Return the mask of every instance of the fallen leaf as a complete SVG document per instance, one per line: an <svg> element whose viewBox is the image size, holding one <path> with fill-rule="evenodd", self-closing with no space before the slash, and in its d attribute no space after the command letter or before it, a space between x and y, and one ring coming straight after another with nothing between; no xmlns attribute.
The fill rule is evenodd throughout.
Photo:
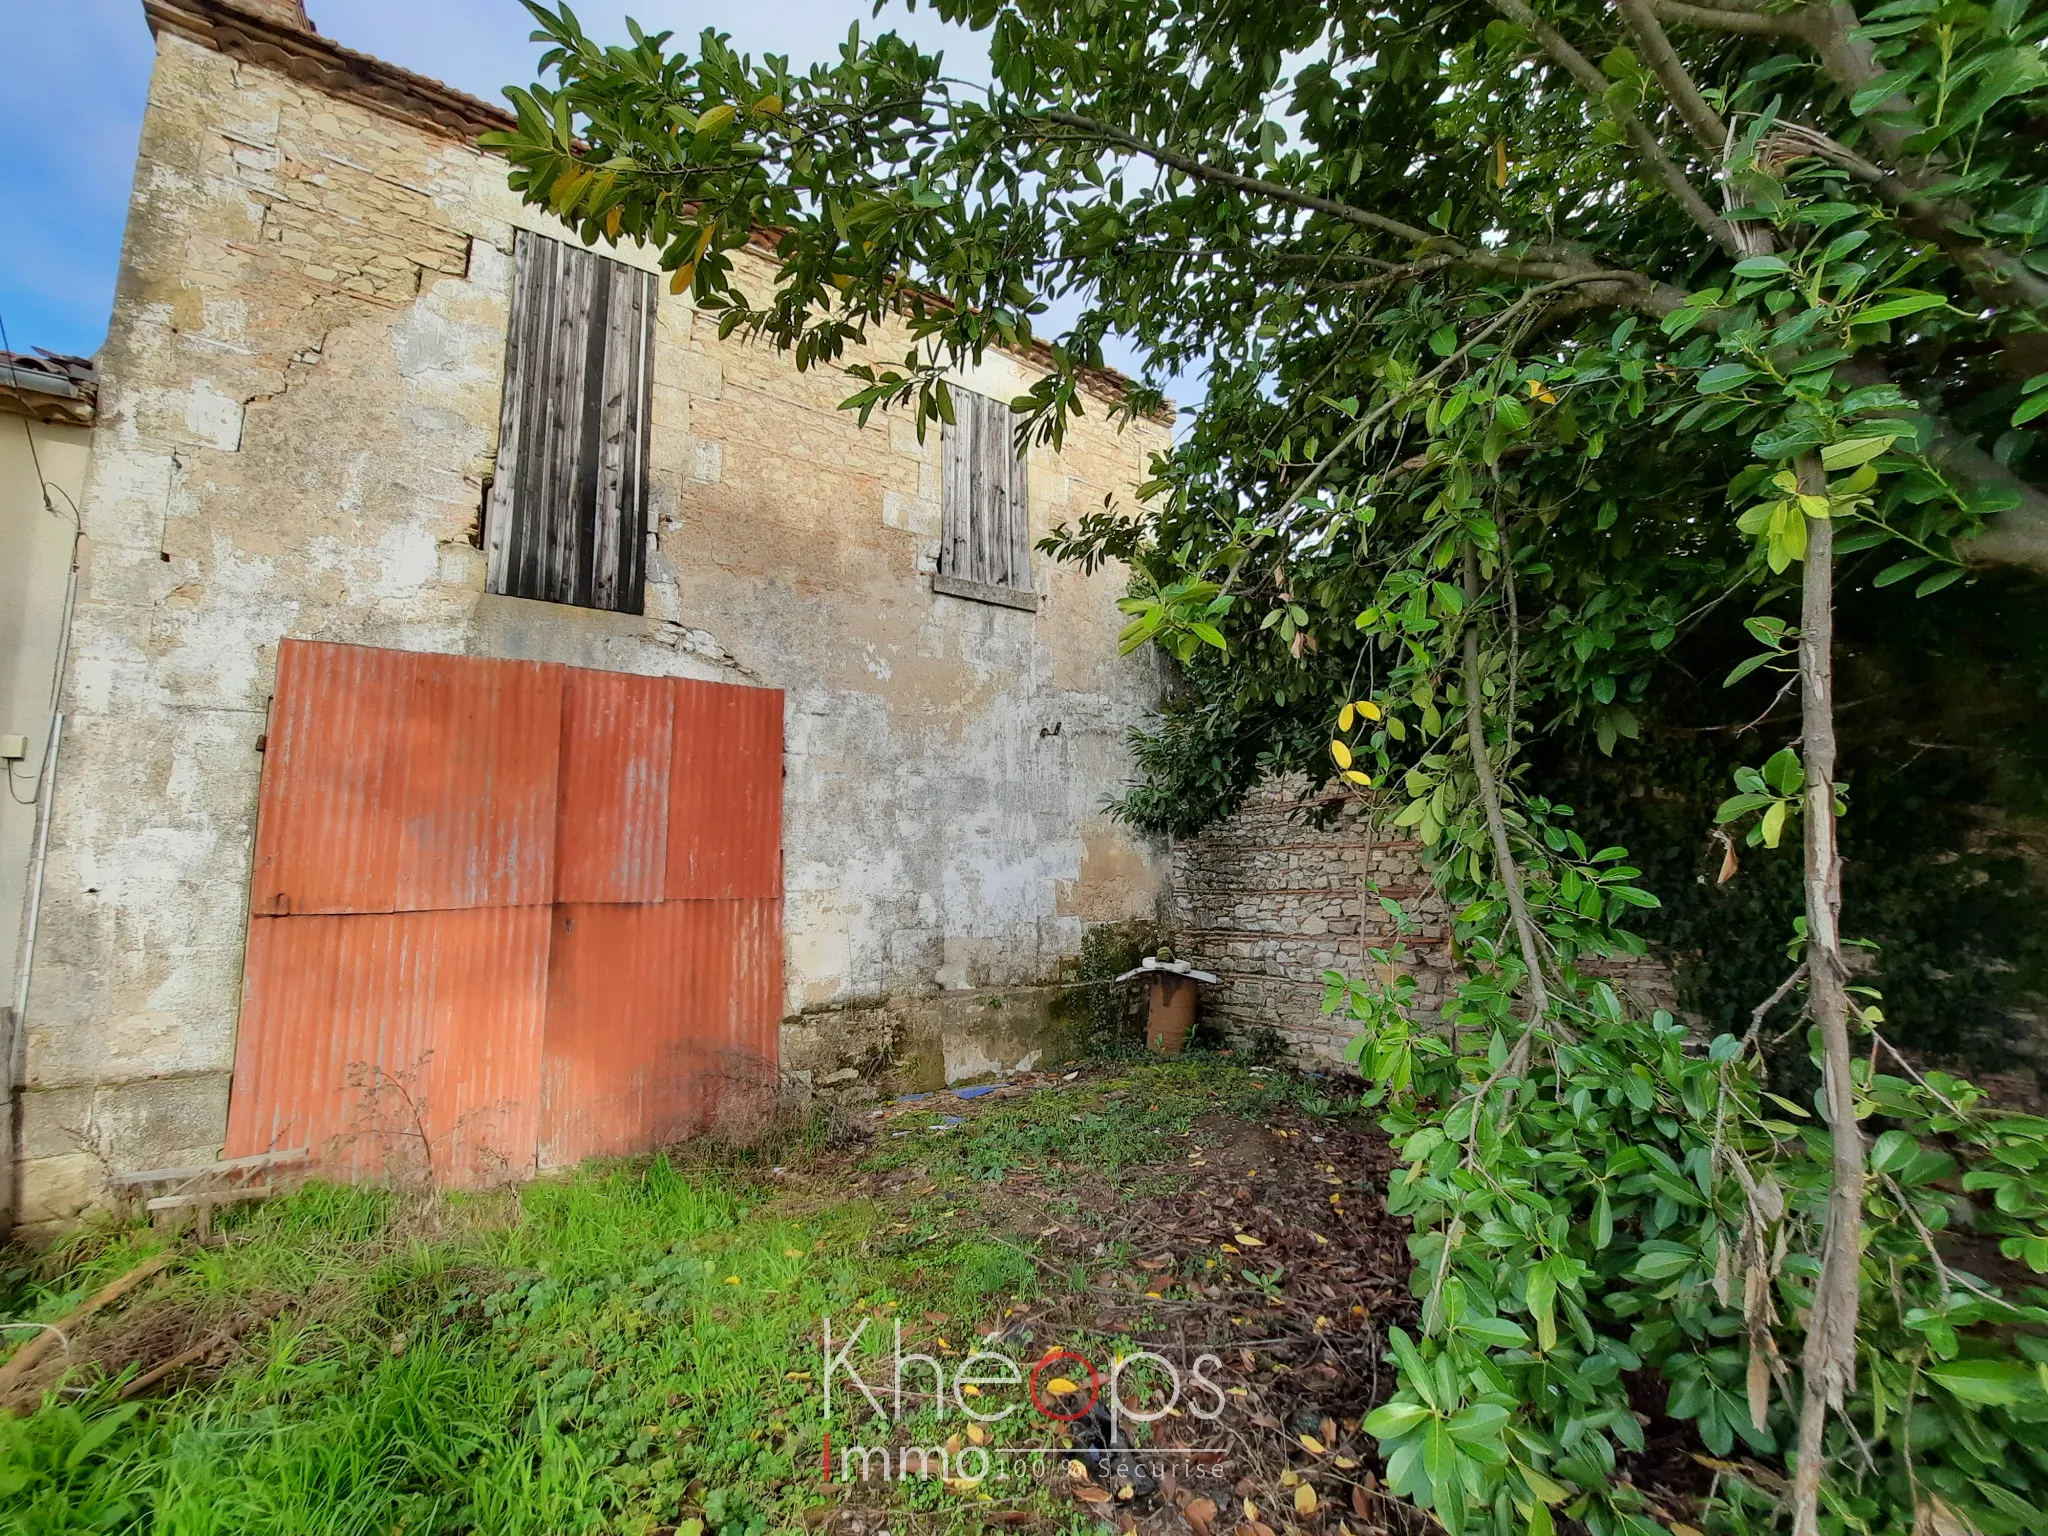
<svg viewBox="0 0 2048 1536"><path fill-rule="evenodd" d="M960 1435L956 1434L949 1437L944 1446L945 1455L950 1460L958 1457L963 1449L963 1442Z"/></svg>
<svg viewBox="0 0 2048 1536"><path fill-rule="evenodd" d="M986 1443L988 1437L987 1432L979 1423L970 1423L966 1428L965 1433L968 1440L973 1444L978 1446Z"/></svg>
<svg viewBox="0 0 2048 1536"><path fill-rule="evenodd" d="M1052 1394L1068 1394L1077 1392L1079 1389L1076 1383L1065 1377L1056 1376L1047 1381L1046 1388Z"/></svg>
<svg viewBox="0 0 2048 1536"><path fill-rule="evenodd" d="M972 1396L977 1397L982 1395L980 1388L972 1383L960 1383L960 1390L964 1396Z"/></svg>
<svg viewBox="0 0 2048 1536"><path fill-rule="evenodd" d="M1235 1254L1241 1252L1238 1247L1230 1243L1222 1243L1218 1245L1222 1251Z"/></svg>
<svg viewBox="0 0 2048 1536"><path fill-rule="evenodd" d="M1295 1489L1293 1501L1294 1509L1298 1515L1306 1516L1314 1513L1317 1507L1317 1495L1311 1483L1303 1482Z"/></svg>
<svg viewBox="0 0 2048 1536"><path fill-rule="evenodd" d="M1245 1517L1248 1521L1257 1521L1259 1514L1258 1507L1248 1495L1243 1501L1243 1509Z"/></svg>
<svg viewBox="0 0 2048 1536"><path fill-rule="evenodd" d="M956 1492L968 1492L979 1486L981 1478L966 1478L957 1477L946 1479L944 1485L948 1490Z"/></svg>
<svg viewBox="0 0 2048 1536"><path fill-rule="evenodd" d="M1135 1491L1133 1485L1126 1483L1118 1488L1116 1495L1117 1499L1127 1501L1134 1497Z"/></svg>
<svg viewBox="0 0 2048 1536"><path fill-rule="evenodd" d="M1351 1502L1354 1513L1363 1521L1370 1521L1372 1514L1371 1500L1366 1490L1361 1486L1353 1485L1351 1492Z"/></svg>
<svg viewBox="0 0 2048 1536"><path fill-rule="evenodd" d="M1334 1458L1334 1465L1342 1470L1354 1470L1359 1466L1359 1462L1353 1458L1341 1455Z"/></svg>
<svg viewBox="0 0 2048 1536"><path fill-rule="evenodd" d="M1313 1436L1303 1433L1298 1436L1299 1442L1311 1453L1319 1456L1327 1453L1327 1448L1325 1444Z"/></svg>
<svg viewBox="0 0 2048 1536"><path fill-rule="evenodd" d="M1282 1471L1279 1479L1280 1485L1284 1488L1292 1488L1300 1484L1302 1480L1299 1474L1290 1469Z"/></svg>
<svg viewBox="0 0 2048 1536"><path fill-rule="evenodd" d="M1327 1443L1334 1444L1338 1438L1338 1427L1332 1417L1326 1416L1322 1418L1320 1426L1322 1439Z"/></svg>
<svg viewBox="0 0 2048 1536"><path fill-rule="evenodd" d="M1081 1482L1086 1482L1090 1480L1090 1474L1086 1464L1077 1459L1067 1461L1067 1470L1071 1479Z"/></svg>
<svg viewBox="0 0 2048 1536"><path fill-rule="evenodd" d="M1246 1233L1236 1233L1234 1238L1238 1243L1247 1247L1259 1247L1264 1246L1263 1241L1257 1237Z"/></svg>
<svg viewBox="0 0 2048 1536"><path fill-rule="evenodd" d="M1072 1491L1075 1497L1088 1504L1105 1504L1111 1501L1111 1494L1106 1490L1091 1484L1075 1486Z"/></svg>
<svg viewBox="0 0 2048 1536"><path fill-rule="evenodd" d="M1218 1512L1216 1504L1206 1497L1193 1500L1182 1511L1183 1517L1198 1536L1211 1536L1213 1522Z"/></svg>
<svg viewBox="0 0 2048 1536"><path fill-rule="evenodd" d="M727 1276L724 1282L727 1285L736 1286L741 1283L740 1278L736 1276Z"/></svg>
<svg viewBox="0 0 2048 1536"><path fill-rule="evenodd" d="M785 1258L799 1258L803 1257L802 1251L794 1248L787 1248L782 1251Z"/></svg>

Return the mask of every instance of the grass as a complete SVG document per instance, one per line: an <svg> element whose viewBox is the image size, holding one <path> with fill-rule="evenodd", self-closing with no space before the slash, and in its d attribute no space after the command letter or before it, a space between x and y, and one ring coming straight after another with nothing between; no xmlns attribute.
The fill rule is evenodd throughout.
<svg viewBox="0 0 2048 1536"><path fill-rule="evenodd" d="M370 1190L315 1186L244 1214L223 1246L196 1251L146 1301L214 1328L265 1304L286 1304L213 1382L119 1405L117 1375L0 1424L0 1533L323 1536L456 1532L549 1536L586 1532L743 1536L800 1528L806 1509L822 1501L818 1332L821 1315L899 1317L963 1337L1046 1280L1033 1256L977 1232L973 1193L1017 1169L1043 1170L1046 1185L1175 1155L1204 1113L1253 1115L1290 1097L1292 1086L1233 1068L1184 1062L1134 1069L996 1105L948 1132L924 1128L940 1117L902 1117L859 1164L843 1153L782 1184L746 1162L680 1167L665 1158L587 1170L510 1195L421 1203ZM48 1319L152 1250L146 1228L94 1229L10 1277L9 1319ZM973 1506L933 1484L894 1491L943 1526L975 1527ZM908 1209L844 1189L866 1174L884 1184L915 1172L930 1181Z"/></svg>

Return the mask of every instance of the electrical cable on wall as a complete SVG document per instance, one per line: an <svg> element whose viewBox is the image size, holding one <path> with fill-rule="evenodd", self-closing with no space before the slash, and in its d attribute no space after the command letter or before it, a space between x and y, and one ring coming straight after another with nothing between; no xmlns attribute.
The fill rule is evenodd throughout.
<svg viewBox="0 0 2048 1536"><path fill-rule="evenodd" d="M69 505L73 537L63 617L51 684L48 709L54 722L68 649L68 639L78 572L78 548L82 535L82 517L75 501L64 488L51 482L44 473L31 420L25 414L20 419L44 508L51 516L64 517L51 495L53 490ZM24 781L17 773L13 760L6 763L8 797L21 806L33 806L40 797L43 779L48 770L55 737L54 729L46 729L41 754L33 776ZM4 322L4 313L0 313L0 351L10 358L14 355ZM6 365L10 383L17 371L11 362ZM25 781L29 789L25 799L17 787Z"/></svg>

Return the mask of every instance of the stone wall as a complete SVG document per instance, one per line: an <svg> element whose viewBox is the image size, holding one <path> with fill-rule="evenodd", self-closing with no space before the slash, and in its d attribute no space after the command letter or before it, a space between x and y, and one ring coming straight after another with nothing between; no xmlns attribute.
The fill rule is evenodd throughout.
<svg viewBox="0 0 2048 1536"><path fill-rule="evenodd" d="M209 1158L220 1144L234 1052L256 791L278 642L287 636L762 684L786 691L786 1007L792 1017L852 998L921 997L1049 979L1092 923L1154 914L1165 861L1099 812L1126 772L1125 736L1158 692L1153 660L1116 657L1123 572L1040 565L1037 614L933 593L929 578L939 532L939 438L885 413L863 428L837 407L848 381L735 339L661 285L651 440L652 544L644 618L486 595L478 520L496 446L514 227L563 234L507 191L505 165L464 138L163 30L145 117L84 506L86 544L64 701L68 716L27 1020L22 1218L60 1219L90 1200L108 1171ZM1098 401L1057 454L1034 448L1029 466L1032 534L1132 489L1167 429L1149 421L1119 433ZM996 353L956 382L1004 398L1029 387L1027 363ZM901 359L908 337L892 327L848 361ZM772 281L764 258L741 257L752 282ZM649 252L607 252L651 268Z"/></svg>
<svg viewBox="0 0 2048 1536"><path fill-rule="evenodd" d="M1416 841L1377 834L1366 820L1347 811L1325 831L1294 818L1305 782L1291 779L1261 785L1229 823L1175 845L1172 858L1172 919L1181 957L1218 974L1222 983L1204 996L1204 1013L1238 1041L1273 1028L1298 1055L1337 1061L1355 1030L1347 1020L1322 1015L1325 969L1360 978L1376 968L1366 952L1403 945L1400 969L1417 979L1417 1018L1434 1017L1451 987L1450 916L1424 871ZM1414 928L1404 938L1380 898L1399 902Z"/></svg>
<svg viewBox="0 0 2048 1536"><path fill-rule="evenodd" d="M1424 869L1420 845L1407 837L1385 836L1348 808L1325 830L1299 819L1305 780L1291 779L1262 784L1228 824L1175 844L1172 856L1171 918L1181 956L1218 974L1222 982L1204 998L1203 1010L1233 1038L1244 1042L1272 1028L1298 1056L1338 1061L1355 1030L1348 1021L1322 1015L1325 970L1389 980L1397 970L1417 979L1413 1018L1433 1021L1456 985L1449 909ZM1581 972L1609 980L1635 1008L1677 1010L1672 977L1664 959L1651 955L1635 959L1581 962ZM1404 946L1396 967L1380 967L1366 952L1392 950ZM1412 929L1403 936L1381 898L1399 903Z"/></svg>

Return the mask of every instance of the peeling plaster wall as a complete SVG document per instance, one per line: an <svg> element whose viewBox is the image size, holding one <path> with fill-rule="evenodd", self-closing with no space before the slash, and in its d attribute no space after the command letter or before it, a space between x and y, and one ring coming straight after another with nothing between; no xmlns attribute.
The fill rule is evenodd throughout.
<svg viewBox="0 0 2048 1536"><path fill-rule="evenodd" d="M476 519L495 452L513 226L549 227L507 191L502 162L166 34L161 42L143 133L84 510L86 540L28 1034L22 1219L58 1220L91 1200L108 1170L212 1157L220 1144L233 1056L261 737L280 638L292 636L772 685L786 690L787 1007L791 1015L848 1000L1041 980L1078 949L1085 924L1152 913L1162 884L1159 856L1100 816L1100 803L1125 777L1124 738L1159 686L1151 662L1115 656L1122 574L1040 565L1038 615L932 594L928 577L939 531L939 443L884 415L862 428L836 407L847 386L838 373L801 374L771 350L718 339L684 298L664 297L658 323L650 518L658 533L644 619L485 595ZM1033 534L1135 485L1164 427L1111 431L1099 402L1058 453L1031 452ZM1025 365L996 355L961 383L1004 396L1027 386ZM907 341L885 334L876 353L900 357Z"/></svg>

